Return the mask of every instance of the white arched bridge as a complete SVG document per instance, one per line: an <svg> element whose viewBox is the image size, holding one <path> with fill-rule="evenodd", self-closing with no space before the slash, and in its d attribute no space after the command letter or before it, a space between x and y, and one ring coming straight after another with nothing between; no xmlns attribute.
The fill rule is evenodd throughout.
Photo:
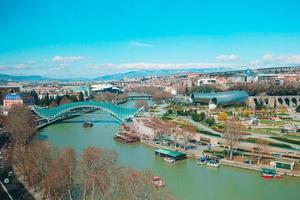
<svg viewBox="0 0 300 200"><path fill-rule="evenodd" d="M35 106L32 107L33 112L38 115L41 119L47 120L48 123L51 122L64 118L67 114L74 110L87 108L100 109L105 111L111 115L115 118L120 122L123 123L127 120L133 117L140 111L139 109L131 108L126 108L108 103L102 102L89 101L85 102L77 102L66 104L52 108L47 108L43 107Z"/></svg>

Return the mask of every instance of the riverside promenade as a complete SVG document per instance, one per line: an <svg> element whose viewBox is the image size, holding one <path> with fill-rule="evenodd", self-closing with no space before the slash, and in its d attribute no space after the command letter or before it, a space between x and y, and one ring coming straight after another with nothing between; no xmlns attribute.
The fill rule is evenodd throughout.
<svg viewBox="0 0 300 200"><path fill-rule="evenodd" d="M257 165L242 163L244 162L233 161L225 159L221 159L220 162L221 165L223 165L240 168L250 170L259 171L264 167L270 168L270 166L268 165ZM153 148L161 148L169 150L174 150L175 148L164 146L150 142L146 140L141 140L141 143L145 145L149 146ZM295 177L299 177L300 179L300 171L298 170L292 170L294 171L280 169L279 171L284 173L284 175L289 176ZM181 150L181 152L186 153L189 158L195 159L199 159L199 157L203 154L199 153L193 153L195 152Z"/></svg>

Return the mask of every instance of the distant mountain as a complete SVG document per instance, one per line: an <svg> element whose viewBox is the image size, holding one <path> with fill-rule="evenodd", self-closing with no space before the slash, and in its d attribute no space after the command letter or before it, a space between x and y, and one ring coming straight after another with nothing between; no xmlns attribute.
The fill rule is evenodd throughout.
<svg viewBox="0 0 300 200"><path fill-rule="evenodd" d="M35 75L21 76L8 75L4 74L0 74L0 81L4 82L11 81L17 81L15 82L24 81L39 81L50 80L52 79L40 76Z"/></svg>
<svg viewBox="0 0 300 200"><path fill-rule="evenodd" d="M126 72L100 76L94 79L90 78L67 78L61 79L45 77L36 75L16 76L12 75L0 74L0 84L3 84L12 81L18 82L25 81L37 82L40 81L53 81L51 80L64 81L66 82L71 81L101 81L120 80L126 77L130 79L135 78L149 76L164 76L180 74L191 73L206 73L221 72L230 71L233 69L227 68L206 68L198 69L192 68L190 69L176 69L148 70L134 70Z"/></svg>
<svg viewBox="0 0 300 200"><path fill-rule="evenodd" d="M209 68L195 69L191 68L193 69L178 69L172 70L174 69L156 70L140 70L130 71L122 73L111 74L109 75L105 75L95 78L94 80L100 81L119 80L123 79L125 77L129 78L129 79L141 77L150 76L164 76L180 74L189 73L204 73L221 72L230 71L234 69L226 68Z"/></svg>

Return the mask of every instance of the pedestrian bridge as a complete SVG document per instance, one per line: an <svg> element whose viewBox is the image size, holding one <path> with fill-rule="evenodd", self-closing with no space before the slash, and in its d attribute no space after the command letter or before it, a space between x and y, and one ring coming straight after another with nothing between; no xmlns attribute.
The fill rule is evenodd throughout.
<svg viewBox="0 0 300 200"><path fill-rule="evenodd" d="M66 115L71 112L80 109L89 108L100 109L105 111L122 123L129 119L130 118L134 117L134 115L140 110L133 108L126 108L108 103L102 102L89 101L87 102L77 102L66 104L52 108L47 108L43 107L35 106L32 107L33 112L39 116L41 118L48 121L48 122L52 122L60 119L65 118Z"/></svg>
<svg viewBox="0 0 300 200"><path fill-rule="evenodd" d="M152 99L152 95L150 95L146 93L140 93L130 92L132 93L128 93L128 99L133 99L131 100L136 99Z"/></svg>

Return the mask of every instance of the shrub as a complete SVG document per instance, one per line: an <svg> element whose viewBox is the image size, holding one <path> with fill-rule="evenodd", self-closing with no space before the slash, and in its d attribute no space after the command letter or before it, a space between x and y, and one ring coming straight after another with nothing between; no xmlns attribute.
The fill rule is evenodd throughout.
<svg viewBox="0 0 300 200"><path fill-rule="evenodd" d="M192 115L191 116L194 121L198 122L199 120L199 115L196 113L192 113Z"/></svg>
<svg viewBox="0 0 300 200"><path fill-rule="evenodd" d="M214 118L208 118L204 121L210 126L211 126L215 125L215 121Z"/></svg>
<svg viewBox="0 0 300 200"><path fill-rule="evenodd" d="M205 112L201 112L199 116L199 121L201 121L205 120L206 116Z"/></svg>
<svg viewBox="0 0 300 200"><path fill-rule="evenodd" d="M274 137L270 137L270 138L281 141L293 144L300 145L300 141L298 140L294 140L287 138L282 137L278 137L272 136Z"/></svg>
<svg viewBox="0 0 300 200"><path fill-rule="evenodd" d="M226 121L228 117L227 113L223 112L220 112L218 115L218 119L224 121Z"/></svg>

